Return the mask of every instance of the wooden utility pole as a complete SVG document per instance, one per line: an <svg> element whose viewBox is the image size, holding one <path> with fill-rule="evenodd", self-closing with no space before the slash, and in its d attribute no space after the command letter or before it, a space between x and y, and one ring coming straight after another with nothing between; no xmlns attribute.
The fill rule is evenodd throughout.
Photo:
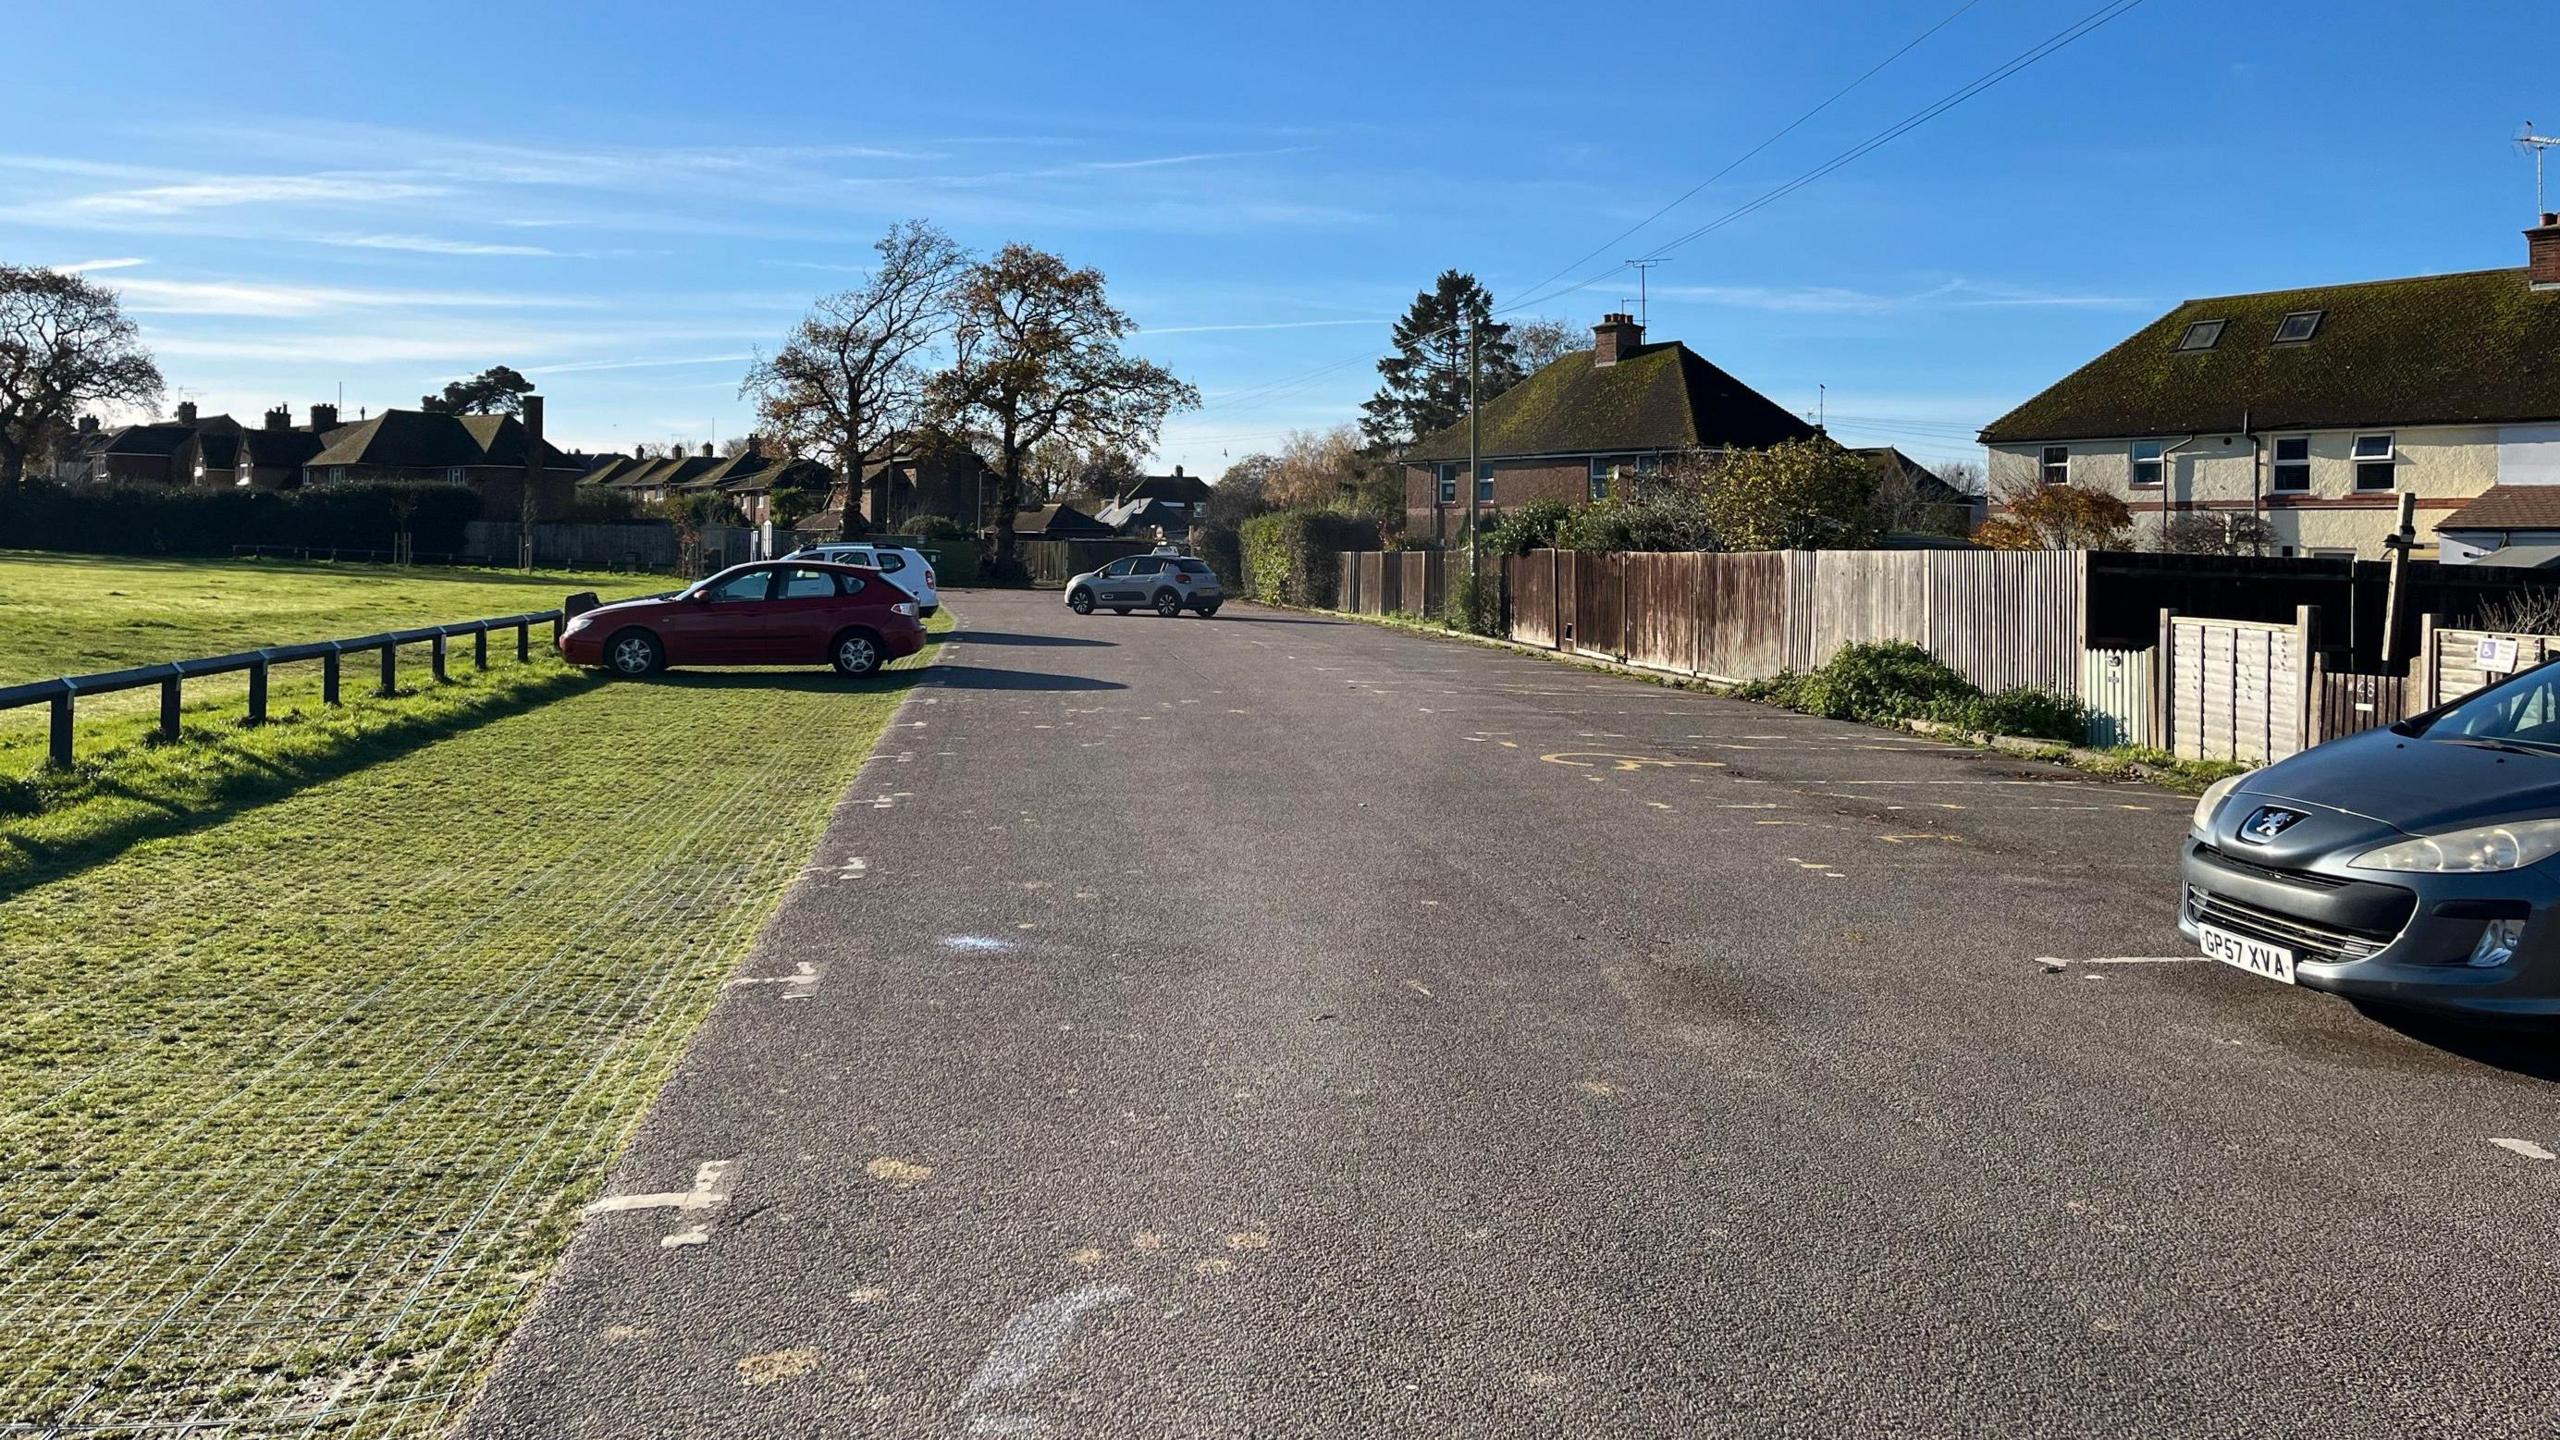
<svg viewBox="0 0 2560 1440"><path fill-rule="evenodd" d="M1480 321L1470 315L1468 347L1469 382L1468 399L1468 459L1466 485L1469 587L1465 596L1472 613L1478 582L1478 532L1481 522L1479 511L1480 425L1478 395L1480 368Z"/></svg>
<svg viewBox="0 0 2560 1440"><path fill-rule="evenodd" d="M2381 660L2387 667L2402 658L2399 640L2404 599L2404 582L2409 553L2414 546L2414 493L2403 491L2398 498L2398 516L2395 531L2384 543L2390 552Z"/></svg>

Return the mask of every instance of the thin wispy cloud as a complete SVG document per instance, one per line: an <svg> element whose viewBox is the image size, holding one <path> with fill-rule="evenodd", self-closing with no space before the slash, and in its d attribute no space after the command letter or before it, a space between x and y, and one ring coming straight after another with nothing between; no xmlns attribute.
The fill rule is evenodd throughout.
<svg viewBox="0 0 2560 1440"><path fill-rule="evenodd" d="M50 267L57 272L65 274L82 274L126 269L140 266L148 263L145 259L137 257L119 257L88 260Z"/></svg>
<svg viewBox="0 0 2560 1440"><path fill-rule="evenodd" d="M137 314L293 318L356 310L408 311L456 308L502 310L609 309L607 300L557 295L463 291L372 289L271 283L236 280L178 280L124 276L113 282L127 310Z"/></svg>
<svg viewBox="0 0 2560 1440"><path fill-rule="evenodd" d="M1392 323L1388 317L1373 316L1353 319L1310 320L1304 321L1196 324L1164 326L1139 326L1139 333L1149 336L1196 333L1251 331L1269 331L1356 326L1380 327Z"/></svg>
<svg viewBox="0 0 2560 1440"><path fill-rule="evenodd" d="M156 220L200 211L278 206L336 206L367 205L448 195L450 187L417 181L342 174L280 175L214 175L196 180L90 193L14 207L9 212L23 218L104 223Z"/></svg>
<svg viewBox="0 0 2560 1440"><path fill-rule="evenodd" d="M530 367L528 374L562 374L745 363L757 359L753 351L717 355L648 359L574 362Z"/></svg>
<svg viewBox="0 0 2560 1440"><path fill-rule="evenodd" d="M373 249L460 256L560 257L568 253L540 246L514 243L469 241L429 235L405 234L338 234L314 237L316 243L359 249Z"/></svg>
<svg viewBox="0 0 2560 1440"><path fill-rule="evenodd" d="M1916 292L1894 294L1831 286L1653 285L1651 293L1659 299L1782 313L1868 315L1936 308L2043 307L2112 308L2144 307L2148 301L2122 295L2051 292L1964 280L1951 280Z"/></svg>

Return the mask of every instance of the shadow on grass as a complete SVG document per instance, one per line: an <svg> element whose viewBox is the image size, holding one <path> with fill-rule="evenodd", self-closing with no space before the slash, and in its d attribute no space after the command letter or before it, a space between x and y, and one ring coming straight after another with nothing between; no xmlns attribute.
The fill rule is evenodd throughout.
<svg viewBox="0 0 2560 1440"><path fill-rule="evenodd" d="M280 757L218 746L212 752L235 767L207 780L202 788L175 795L152 793L115 774L111 764L93 773L74 799L53 813L67 814L95 806L99 821L61 839L0 830L0 902L26 890L100 865L141 842L185 835L220 824L257 807L584 690L596 681L580 673L569 672L521 686L479 705L435 715L391 715L376 729L346 736L319 753ZM138 752L166 754L165 747L136 747Z"/></svg>

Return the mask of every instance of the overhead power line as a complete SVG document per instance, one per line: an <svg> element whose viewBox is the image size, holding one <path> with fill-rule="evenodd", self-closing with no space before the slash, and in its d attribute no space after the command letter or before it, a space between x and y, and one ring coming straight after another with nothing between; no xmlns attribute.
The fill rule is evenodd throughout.
<svg viewBox="0 0 2560 1440"><path fill-rule="evenodd" d="M1656 256L1675 250L1763 209L1954 109L2139 7L2146 0L2109 0L2082 17L1937 100L1793 178L1691 230L1650 249ZM1238 391L1229 401L1272 398L1374 357L1374 349L1270 384ZM1968 3L1736 161L1735 165L1764 149L1971 8ZM1591 287L1629 268L1623 262L1548 294L1535 294L1556 277L1533 286L1531 295L1488 313L1502 316ZM1594 248L1583 259L1600 254L1669 211L1734 167L1730 164L1632 228ZM1422 338L1439 340L1459 329L1453 324Z"/></svg>

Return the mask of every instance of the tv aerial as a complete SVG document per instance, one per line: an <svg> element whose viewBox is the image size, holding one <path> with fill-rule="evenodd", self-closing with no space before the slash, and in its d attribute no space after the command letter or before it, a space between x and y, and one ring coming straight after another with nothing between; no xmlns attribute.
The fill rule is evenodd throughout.
<svg viewBox="0 0 2560 1440"><path fill-rule="evenodd" d="M2535 195L2537 216L2548 213L2545 197L2544 171L2546 153L2554 148L2560 148L2560 137L2542 135L2534 132L2533 122L2527 120L2514 138L2518 149L2532 154L2535 165Z"/></svg>

